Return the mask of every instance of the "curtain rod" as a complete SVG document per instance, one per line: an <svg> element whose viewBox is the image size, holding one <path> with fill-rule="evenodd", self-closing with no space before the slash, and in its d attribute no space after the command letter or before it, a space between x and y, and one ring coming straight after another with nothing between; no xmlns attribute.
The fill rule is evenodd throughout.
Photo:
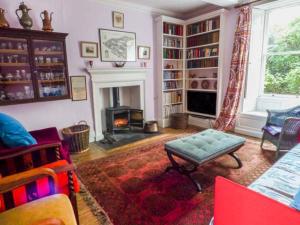
<svg viewBox="0 0 300 225"><path fill-rule="evenodd" d="M266 1L264 0L256 0L254 1L253 1L239 5L238 5L233 8L240 8L246 6L251 5L255 3L261 2L262 1Z"/></svg>

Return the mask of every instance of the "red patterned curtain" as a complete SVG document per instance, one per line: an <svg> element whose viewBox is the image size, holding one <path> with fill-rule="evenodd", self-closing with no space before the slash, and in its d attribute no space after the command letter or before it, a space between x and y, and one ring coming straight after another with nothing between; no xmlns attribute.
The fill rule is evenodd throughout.
<svg viewBox="0 0 300 225"><path fill-rule="evenodd" d="M237 27L235 34L235 38L232 57L231 64L229 81L226 93L220 114L215 123L214 126L215 129L226 131L231 130L235 127L236 117L239 105L247 68L248 56L250 34L251 20L251 7L247 6L240 9Z"/></svg>

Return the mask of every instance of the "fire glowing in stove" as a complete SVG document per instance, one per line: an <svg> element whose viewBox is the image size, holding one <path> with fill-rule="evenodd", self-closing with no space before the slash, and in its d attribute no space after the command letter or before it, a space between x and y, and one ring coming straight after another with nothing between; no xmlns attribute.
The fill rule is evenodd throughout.
<svg viewBox="0 0 300 225"><path fill-rule="evenodd" d="M118 118L120 119L115 119L114 122L114 126L119 127L125 126L128 125L128 120L123 118Z"/></svg>

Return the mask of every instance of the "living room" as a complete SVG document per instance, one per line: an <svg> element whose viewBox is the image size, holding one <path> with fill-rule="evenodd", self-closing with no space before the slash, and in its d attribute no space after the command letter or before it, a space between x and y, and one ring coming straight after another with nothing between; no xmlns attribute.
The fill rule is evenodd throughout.
<svg viewBox="0 0 300 225"><path fill-rule="evenodd" d="M15 0L1 0L0 7L0 225L76 225L117 224L121 225L156 224L209 225L300 224L300 177L299 173L300 151L300 51L300 0L172 0L167 1L125 0L27 0L23 2Z"/></svg>

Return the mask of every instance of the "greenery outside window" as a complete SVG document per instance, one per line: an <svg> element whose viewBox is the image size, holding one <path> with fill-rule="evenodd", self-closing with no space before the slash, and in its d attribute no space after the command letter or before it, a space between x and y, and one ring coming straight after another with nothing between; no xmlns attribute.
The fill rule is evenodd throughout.
<svg viewBox="0 0 300 225"><path fill-rule="evenodd" d="M262 94L267 95L293 95L300 96L300 13L300 5L276 8L267 11L265 19L265 34L266 34L263 46L263 70L262 68L263 76L263 88Z"/></svg>

